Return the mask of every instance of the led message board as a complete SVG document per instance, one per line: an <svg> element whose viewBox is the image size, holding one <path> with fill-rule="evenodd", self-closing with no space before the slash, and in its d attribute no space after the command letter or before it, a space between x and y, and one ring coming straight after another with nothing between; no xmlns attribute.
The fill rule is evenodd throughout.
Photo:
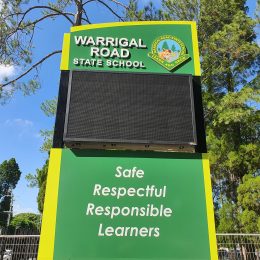
<svg viewBox="0 0 260 260"><path fill-rule="evenodd" d="M126 73L87 71L72 71L70 77L70 81L64 135L64 141L67 146L80 148L89 143L107 143L122 144L143 144L144 148L148 149L146 145L163 145L194 146L197 144L193 97L193 88L191 75L182 75L131 73Z"/></svg>

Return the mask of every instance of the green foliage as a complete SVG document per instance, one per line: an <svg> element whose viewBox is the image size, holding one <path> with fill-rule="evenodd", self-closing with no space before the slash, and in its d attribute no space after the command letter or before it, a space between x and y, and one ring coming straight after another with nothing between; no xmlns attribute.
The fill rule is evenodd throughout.
<svg viewBox="0 0 260 260"><path fill-rule="evenodd" d="M254 29L255 21L246 15L245 1L237 1L233 0L229 1L220 0L212 2L204 0L199 2L195 1L192 3L186 1L164 0L163 5L166 19L195 20L198 22L198 27L200 50L202 57L202 76L204 95L204 103L207 127L207 139L211 162L213 176L214 190L217 195L217 200L220 202L223 196L234 203L237 201L237 188L244 175L256 171L260 166L256 164L259 159L259 113L258 106L255 106L259 100L260 91L253 87L251 83L257 78L259 67L259 61L258 57L260 52L259 46L254 42L255 36ZM249 77L252 82L247 82Z"/></svg>
<svg viewBox="0 0 260 260"><path fill-rule="evenodd" d="M0 226L4 228L7 224L7 222L8 214L2 211L10 211L10 208L12 196L12 191L16 186L19 180L21 175L21 170L20 172L19 167L14 158L9 159L11 160L6 160L1 163L0 166Z"/></svg>
<svg viewBox="0 0 260 260"><path fill-rule="evenodd" d="M239 185L237 190L238 196L238 204L224 203L219 212L219 219L218 232L233 233L239 232L250 233L260 232L259 226L260 220L260 176L256 176L248 174L243 177L243 182Z"/></svg>
<svg viewBox="0 0 260 260"><path fill-rule="evenodd" d="M256 42L254 27L259 19L258 15L255 20L247 15L246 0L218 0L214 1L202 0L187 1L183 0L162 0L162 8L157 10L152 1L141 10L138 5L138 0L130 0L125 13L125 20L197 20L202 72L203 98L207 131L207 141L211 164L211 168L214 196L214 204L217 212L216 219L219 224L218 229L224 232L253 232L260 226L259 213L256 207L255 193L251 193L258 187L258 179L256 175L260 168L260 137L259 88L260 78L259 73L260 49ZM2 36L0 44L0 58L3 63L18 66L26 66L31 64L33 46L28 39L32 37L35 27L38 22L34 23L28 19L21 20L19 15L11 15L15 12L21 12L22 1L16 1L12 2L4 0L2 9L0 13L0 32ZM38 204L41 212L46 182L47 170L47 161L43 168L37 171L36 175L29 177L32 185L37 185L40 189L38 197ZM42 15L52 15L47 18L53 19L61 15L57 10L65 14L66 8L71 7L75 2L58 0L49 4L52 9L43 9ZM42 150L48 151L51 142L52 131L42 131L45 140ZM42 107L48 117L54 112L55 103L48 100ZM18 32L25 33L25 37L9 37L10 33L14 34L12 30L18 27L17 21L21 21ZM30 93L38 87L34 82L27 92L26 84L20 88L26 93ZM75 23L78 24L78 19L83 13L78 8ZM88 18L85 13L84 19L88 23ZM69 19L73 19L73 15L69 15ZM17 82L13 82L18 90ZM103 7L102 1L98 1Z"/></svg>
<svg viewBox="0 0 260 260"><path fill-rule="evenodd" d="M43 152L47 152L51 149L52 145L54 130L42 130L41 129L40 134L44 139L44 141L40 148L40 151Z"/></svg>
<svg viewBox="0 0 260 260"><path fill-rule="evenodd" d="M254 210L260 217L260 176L245 175L243 178L243 181L238 188L238 201L239 205L246 209L250 210Z"/></svg>
<svg viewBox="0 0 260 260"><path fill-rule="evenodd" d="M0 45L0 55L1 65L7 65L12 66L16 69L19 67L24 68L28 67L32 62L32 57L33 45L30 40L35 27L29 19L25 21L18 21L16 14L23 13L22 6L28 2L26 1L13 1L1 0L0 19L0 32L1 36ZM6 98L11 97L15 90L21 90L26 95L33 93L39 88L39 82L37 79L38 76L36 72L28 82L11 82L7 90L0 88L0 98L1 102L4 102ZM3 84L9 81L9 78L5 78Z"/></svg>
<svg viewBox="0 0 260 260"><path fill-rule="evenodd" d="M37 197L38 209L42 214L44 207L45 191L46 189L47 175L46 177L46 180L43 182L39 188L38 196Z"/></svg>
<svg viewBox="0 0 260 260"><path fill-rule="evenodd" d="M28 186L31 187L35 187L39 188L38 197L37 195L38 210L43 213L43 208L45 193L46 183L47 179L48 165L48 160L47 160L41 169L37 169L35 174L27 174L26 178L28 182ZM49 117L54 117L56 113L57 100L56 98L51 100L46 100L45 102L41 104L41 108L45 115ZM53 130L41 130L40 133L42 137L43 135L44 141L40 149L43 152L48 152L48 154L52 146L53 132Z"/></svg>
<svg viewBox="0 0 260 260"><path fill-rule="evenodd" d="M41 222L41 216L37 214L31 213L22 213L13 217L10 224L9 229L9 233L13 233L14 234L26 232L30 231L32 235L34 233L39 233Z"/></svg>
<svg viewBox="0 0 260 260"><path fill-rule="evenodd" d="M229 203L225 203L221 208L219 211L219 222L218 229L217 231L221 233L237 233L239 230L239 226L237 218L238 218L238 213L236 205Z"/></svg>
<svg viewBox="0 0 260 260"><path fill-rule="evenodd" d="M157 20L162 20L163 18L163 14L161 10L159 8L159 10L154 6L153 1L150 1L144 8L143 16L143 20L148 20L152 21Z"/></svg>
<svg viewBox="0 0 260 260"><path fill-rule="evenodd" d="M203 5L203 0L201 1L195 0L191 2L192 1L178 0L162 0L163 18L165 20L187 20L191 21L193 20L198 21L200 15L200 9Z"/></svg>
<svg viewBox="0 0 260 260"><path fill-rule="evenodd" d="M53 98L55 99L47 100L41 104L41 109L46 116L49 117L54 117L56 113L57 102L57 98ZM52 143L54 130L53 129L51 130L41 130L40 133L41 135L44 139L44 141L40 149L43 152L49 152L52 146Z"/></svg>
<svg viewBox="0 0 260 260"><path fill-rule="evenodd" d="M142 10L138 10L138 0L130 0L128 6L128 8L125 13L126 20L133 21L137 21L142 20L142 18L144 11Z"/></svg>
<svg viewBox="0 0 260 260"><path fill-rule="evenodd" d="M203 97L205 120L207 132L207 141L210 158L215 208L216 212L216 222L220 232L256 232L259 222L259 213L254 209L241 205L241 184L244 176L253 176L260 171L260 113L259 109L260 93L259 87L260 83L260 49L255 40L256 36L254 29L259 15L255 20L247 16L246 0L232 0L228 1L222 0L213 1L203 0L188 1L184 0L162 0L161 10L152 11L154 20L193 20L197 22L198 29L199 45L201 57ZM141 19L145 20L145 9L152 9L148 6L142 10L138 10L138 1L135 1L135 13L141 14ZM254 181L250 180L249 189L254 189Z"/></svg>
<svg viewBox="0 0 260 260"><path fill-rule="evenodd" d="M43 212L44 200L45 196L46 182L47 182L48 166L49 160L47 160L44 165L42 169L37 169L37 176L39 191L37 198L38 208L40 212Z"/></svg>
<svg viewBox="0 0 260 260"><path fill-rule="evenodd" d="M55 99L47 100L41 104L41 109L47 117L51 117L55 116L56 112L57 102L57 98L53 98Z"/></svg>
<svg viewBox="0 0 260 260"><path fill-rule="evenodd" d="M27 180L29 184L29 187L38 187L39 189L38 195L37 197L38 209L42 214L43 210L43 207L45 195L46 181L47 183L48 166L49 160L46 160L46 161L42 168L36 170L36 174L28 174L26 177Z"/></svg>
<svg viewBox="0 0 260 260"><path fill-rule="evenodd" d="M241 223L241 228L243 232L245 232L252 233L257 231L260 232L259 224L260 222L260 176L255 176L251 174L250 174L243 176L243 181L239 186L237 190L238 194L238 204L241 208L241 213L239 217L239 219Z"/></svg>
<svg viewBox="0 0 260 260"><path fill-rule="evenodd" d="M138 0L129 0L128 8L127 9L125 15L125 19L129 21L139 21L144 20L148 21L148 20L152 21L157 20L161 20L163 19L163 15L162 10L159 9L159 10L154 6L153 1L151 1L143 8L145 9L139 9L138 6Z"/></svg>
<svg viewBox="0 0 260 260"><path fill-rule="evenodd" d="M19 167L15 159L13 158L11 158L11 159L7 161L8 160L3 161L0 165L0 179L1 191L2 191L7 188L13 189L15 188L17 183L20 178L21 173L19 169Z"/></svg>
<svg viewBox="0 0 260 260"><path fill-rule="evenodd" d="M25 95L29 95L35 93L40 87L39 72L40 66L54 55L61 53L61 50L51 50L46 46L45 51L46 55L34 62L33 58L35 49L35 35L40 35L42 26L45 26L47 20L51 20L53 26L55 26L57 18L64 19L64 23L68 23L68 27L78 25L91 23L88 16L88 7L94 1L83 1L61 0L49 1L39 0L32 3L27 0L19 0L15 1L5 0L1 0L0 13L0 66L10 66L16 70L17 74L0 82L0 103L3 103L12 96L15 91L21 91ZM100 0L95 3L112 14L121 21L124 20L119 14L124 12L128 8L124 4L114 0L108 1ZM29 80L26 80L26 75L28 76Z"/></svg>
<svg viewBox="0 0 260 260"><path fill-rule="evenodd" d="M241 227L240 231L246 233L254 233L259 232L258 226L259 220L259 215L257 215L255 211L249 210L245 209L247 210L243 210L239 217L240 223L241 223Z"/></svg>

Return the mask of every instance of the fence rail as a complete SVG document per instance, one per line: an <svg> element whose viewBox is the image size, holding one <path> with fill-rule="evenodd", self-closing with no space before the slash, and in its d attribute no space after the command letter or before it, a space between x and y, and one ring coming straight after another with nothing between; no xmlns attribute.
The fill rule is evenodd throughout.
<svg viewBox="0 0 260 260"><path fill-rule="evenodd" d="M260 234L217 234L217 240L219 260L260 260ZM0 235L0 260L37 260L37 255L40 235Z"/></svg>
<svg viewBox="0 0 260 260"><path fill-rule="evenodd" d="M37 259L37 255L39 242L39 235L1 235L0 238L0 259L3 260L35 260Z"/></svg>
<svg viewBox="0 0 260 260"><path fill-rule="evenodd" d="M219 260L260 260L260 234L217 234L217 238L218 250Z"/></svg>

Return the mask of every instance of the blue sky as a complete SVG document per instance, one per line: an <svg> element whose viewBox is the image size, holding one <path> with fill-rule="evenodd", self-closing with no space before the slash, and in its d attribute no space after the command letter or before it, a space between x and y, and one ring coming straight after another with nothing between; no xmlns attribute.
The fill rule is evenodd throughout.
<svg viewBox="0 0 260 260"><path fill-rule="evenodd" d="M34 95L25 97L20 93L16 93L12 99L6 105L0 106L0 163L4 160L12 158L16 158L22 172L22 176L14 192L14 213L27 212L37 212L37 205L36 200L38 189L27 187L27 182L24 176L29 173L35 173L37 168L41 168L48 155L39 151L40 147L43 142L42 137L39 135L40 129L51 129L54 123L54 119L46 117L40 109L40 104L47 99L51 99L57 95L59 82L59 73L60 54L51 58L47 62L42 65L40 75L41 83L42 87ZM54 22L44 22L40 24L35 37L35 50L33 60L37 61L50 51L61 49L62 43L63 33L69 32L69 25L64 19L60 18ZM88 12L93 23L97 23L117 21L112 15L109 15L107 11L96 4L92 4L89 9ZM248 0L249 11L249 15L253 15L256 4L255 0ZM142 5L150 1L143 0ZM9 74L16 73L10 69ZM1 78L1 65L0 67L0 80Z"/></svg>

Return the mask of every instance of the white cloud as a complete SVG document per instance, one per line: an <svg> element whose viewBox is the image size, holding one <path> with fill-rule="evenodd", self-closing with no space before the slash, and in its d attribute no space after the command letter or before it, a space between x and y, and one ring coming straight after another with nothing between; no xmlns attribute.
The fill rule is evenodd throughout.
<svg viewBox="0 0 260 260"><path fill-rule="evenodd" d="M4 125L7 126L18 126L24 128L32 127L33 126L33 122L29 120L25 119L18 118L14 119L9 119L5 121Z"/></svg>
<svg viewBox="0 0 260 260"><path fill-rule="evenodd" d="M5 127L7 131L10 131L10 135L11 134L20 138L23 137L32 137L38 140L42 141L43 137L42 136L38 131L39 131L37 128L37 123L36 125L31 121L27 119L17 118L13 119L8 119L1 123L0 121L0 127Z"/></svg>
<svg viewBox="0 0 260 260"><path fill-rule="evenodd" d="M14 119L15 124L16 124L23 127L29 127L33 126L33 122L29 120L23 119L17 118L19 119Z"/></svg>
<svg viewBox="0 0 260 260"><path fill-rule="evenodd" d="M15 119L10 119L6 120L3 124L4 126L10 128L10 130L15 131L16 135L20 138L26 136L24 135L28 136L29 135L34 137L35 138L36 138L35 135L34 123L32 121L25 119L17 118Z"/></svg>
<svg viewBox="0 0 260 260"><path fill-rule="evenodd" d="M0 64L0 82L3 82L7 76L8 78L14 76L16 71L16 70L15 66L11 65L8 65ZM1 2L0 4L0 10L1 8Z"/></svg>

